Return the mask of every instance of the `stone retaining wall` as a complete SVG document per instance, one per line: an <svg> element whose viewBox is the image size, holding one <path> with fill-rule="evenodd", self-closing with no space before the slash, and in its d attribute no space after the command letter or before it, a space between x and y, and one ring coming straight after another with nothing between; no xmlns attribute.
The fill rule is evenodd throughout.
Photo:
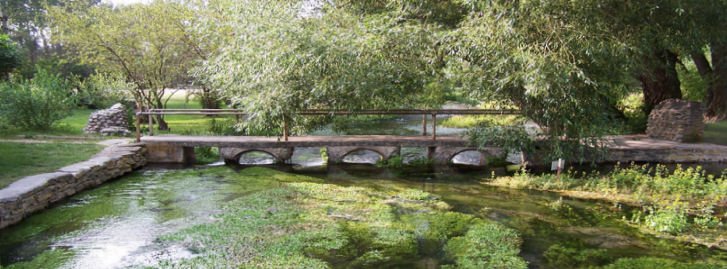
<svg viewBox="0 0 727 269"><path fill-rule="evenodd" d="M106 181L120 176L146 164L146 150L144 144L126 144L107 147L89 160L61 168L57 172L36 175L23 178L0 190L0 229L18 222L29 215L45 208L51 204L88 188L99 185Z"/></svg>

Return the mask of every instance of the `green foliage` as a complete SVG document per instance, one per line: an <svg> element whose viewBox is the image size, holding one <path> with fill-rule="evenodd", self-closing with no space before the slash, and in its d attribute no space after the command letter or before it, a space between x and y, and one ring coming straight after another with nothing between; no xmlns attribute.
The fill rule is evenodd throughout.
<svg viewBox="0 0 727 269"><path fill-rule="evenodd" d="M520 252L517 249L521 242L515 231L504 229L495 224L487 223L482 223L473 226L467 231L465 235L451 239L446 245L445 250L448 256L454 259L456 266L442 266L445 268L527 268L527 263L516 255Z"/></svg>
<svg viewBox="0 0 727 269"><path fill-rule="evenodd" d="M21 59L18 47L10 40L9 36L0 33L0 78L3 78L9 73L21 65Z"/></svg>
<svg viewBox="0 0 727 269"><path fill-rule="evenodd" d="M79 80L77 84L78 92L78 104L93 109L107 108L114 104L132 99L134 91L134 85L129 83L121 76L117 74L105 73L97 73L83 80Z"/></svg>
<svg viewBox="0 0 727 269"><path fill-rule="evenodd" d="M242 107L252 112L250 124L261 128L278 128L284 119L290 121L291 125L303 127L309 124L305 119L296 118L295 112L306 109L324 108L337 109L367 109L401 107L414 107L422 104L422 100L441 99L427 96L440 94L435 87L426 87L434 76L428 56L433 55L434 36L428 25L382 14L376 15L359 15L346 8L326 5L320 16L300 16L297 2L245 1L221 1L208 6L212 10L220 11L218 15L208 17L201 24L199 32L209 33L214 43L222 44L218 53L211 58L200 71L213 87L225 89L224 95L233 101L233 106Z"/></svg>
<svg viewBox="0 0 727 269"><path fill-rule="evenodd" d="M58 121L70 115L75 105L75 98L71 94L68 82L57 75L51 74L45 70L39 69L34 78L29 80L18 78L0 84L0 99L4 101L0 105L0 116L5 118L6 122L12 125L23 129L44 130L48 130Z"/></svg>
<svg viewBox="0 0 727 269"><path fill-rule="evenodd" d="M445 127L460 128L485 127L502 126L509 126L521 124L525 121L521 116L505 115L490 115L468 116L463 116L460 115L447 118L437 124Z"/></svg>
<svg viewBox="0 0 727 269"><path fill-rule="evenodd" d="M219 149L215 147L195 147L194 152L197 163L203 164L207 164L216 162L220 160Z"/></svg>
<svg viewBox="0 0 727 269"><path fill-rule="evenodd" d="M696 262L694 263L686 263L664 258L646 257L641 258L623 258L618 260L612 264L602 267L605 269L648 269L659 268L682 269L713 269L724 268L725 264L713 264Z"/></svg>
<svg viewBox="0 0 727 269"><path fill-rule="evenodd" d="M608 262L609 258L605 249L586 249L566 246L559 244L554 244L547 249L543 254L544 257L548 265L552 268L578 268L602 265Z"/></svg>
<svg viewBox="0 0 727 269"><path fill-rule="evenodd" d="M686 213L682 208L671 206L669 207L649 210L650 213L645 216L644 220L644 224L651 229L660 232L672 234L674 235L682 232L689 228L688 218Z"/></svg>
<svg viewBox="0 0 727 269"><path fill-rule="evenodd" d="M193 48L194 42L188 34L187 27L192 15L186 5L170 1L158 0L148 4L137 4L114 7L104 4L91 6L78 2L72 2L61 7L57 6L48 8L48 18L51 23L52 35L55 43L70 47L76 52L76 57L81 63L92 65L100 72L114 74L118 74L135 87L122 84L116 76L104 78L109 84L131 90L130 96L138 103L148 108L164 108L171 97L168 90L187 79L190 66L199 56ZM156 120L163 129L167 126L160 115Z"/></svg>
<svg viewBox="0 0 727 269"><path fill-rule="evenodd" d="M679 165L671 171L662 165L650 166L631 165L626 167L618 166L607 175L567 172L558 176L549 174L534 176L524 171L518 172L515 176L493 179L492 185L545 190L566 191L580 191L590 193L589 198L608 199L640 204L645 207L643 211L636 210L631 217L630 222L655 232L676 235L687 233L707 241L713 240L714 234L723 230L725 217L716 216L713 209L727 197L727 177L709 175L700 167L683 168Z"/></svg>
<svg viewBox="0 0 727 269"><path fill-rule="evenodd" d="M681 84L681 88L683 95L684 99L693 101L702 102L706 99L706 95L708 86L708 82L703 78L699 74L693 61L684 61L682 65L678 65L677 68L678 73Z"/></svg>
<svg viewBox="0 0 727 269"><path fill-rule="evenodd" d="M523 152L528 153L534 151L535 143L532 137L528 134L523 126L495 126L491 127L478 127L467 130L467 135L471 143L480 147L493 146L499 146L506 152Z"/></svg>
<svg viewBox="0 0 727 269"><path fill-rule="evenodd" d="M641 133L645 132L647 120L647 116L644 112L644 104L643 100L644 98L642 93L632 93L627 95L618 101L617 106L619 110L623 112L626 118L625 123L628 132L635 133Z"/></svg>

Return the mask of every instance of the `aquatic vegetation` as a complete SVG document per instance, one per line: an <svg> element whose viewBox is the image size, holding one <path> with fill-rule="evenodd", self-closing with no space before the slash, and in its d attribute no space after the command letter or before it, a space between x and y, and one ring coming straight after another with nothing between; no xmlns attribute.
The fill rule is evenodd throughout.
<svg viewBox="0 0 727 269"><path fill-rule="evenodd" d="M554 244L545 251L543 255L548 265L553 268L576 268L590 266L595 266L607 264L610 260L610 259L605 249L585 249L581 247L572 247L559 244Z"/></svg>
<svg viewBox="0 0 727 269"><path fill-rule="evenodd" d="M181 244L195 252L196 256L190 259L160 263L161 267L231 267L324 268L415 267L432 262L455 265L465 268L479 268L483 265L491 265L495 268L525 268L526 262L518 256L521 241L516 232L499 225L465 214L446 211L450 208L435 196L422 191L409 189L387 192L358 187L345 187L304 181L316 181L303 176L296 176L261 168L249 168L242 171L243 174L266 174L273 178L282 176L295 178L297 182L280 183L277 187L261 191L230 201L215 222L195 226L163 237L168 244Z"/></svg>
<svg viewBox="0 0 727 269"><path fill-rule="evenodd" d="M219 161L220 161L219 149L216 147L195 147L194 149L195 159L196 157L196 162L200 164L206 164L213 163Z"/></svg>
<svg viewBox="0 0 727 269"><path fill-rule="evenodd" d="M724 268L725 264L695 263L686 263L668 259L649 257L642 258L624 258L618 260L612 264L602 267L605 269L648 269L659 268L682 269L715 269Z"/></svg>
<svg viewBox="0 0 727 269"><path fill-rule="evenodd" d="M58 268L62 265L69 259L73 256L73 252L69 250L61 249L55 249L50 251L43 253L31 261L24 262L20 262L4 267L0 264L0 268L10 269L33 268Z"/></svg>
<svg viewBox="0 0 727 269"><path fill-rule="evenodd" d="M596 173L591 174L569 171L560 175L545 174L541 175L531 175L524 169L510 177L494 178L484 184L514 188L555 191L563 195L581 198L605 200L630 204L643 207L643 210L634 210L629 222L655 232L671 235L680 235L687 233L691 236L681 236L677 239L699 242L703 244L714 245L727 250L727 245L724 232L727 215L719 215L714 208L727 206L727 175L716 176L707 174L701 167L686 167L678 166L672 171L661 165L653 166L632 164L626 167L617 166L612 172L604 175Z"/></svg>

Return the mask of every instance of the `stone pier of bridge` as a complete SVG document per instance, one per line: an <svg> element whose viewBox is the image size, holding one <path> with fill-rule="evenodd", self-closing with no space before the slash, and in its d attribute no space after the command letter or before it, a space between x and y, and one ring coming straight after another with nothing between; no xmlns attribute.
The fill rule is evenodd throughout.
<svg viewBox="0 0 727 269"><path fill-rule="evenodd" d="M451 163L454 156L465 151L475 151L480 153L480 165L486 165L487 157L500 156L503 152L497 148L486 148L482 149L470 146L467 140L459 137L439 137L435 141L431 137L419 136L399 136L371 135L369 136L310 136L290 137L288 141L281 141L275 137L194 136L147 136L140 140L147 145L148 153L148 163L191 163L195 162L194 147L218 147L222 158L227 162L237 163L241 155L250 152L263 152L271 155L276 163L286 163L290 161L296 148L308 148L313 147L326 148L328 162L333 164L342 163L345 157L354 152L362 150L368 150L378 153L383 161L400 154L401 147L427 148L427 156L435 164L443 165Z"/></svg>

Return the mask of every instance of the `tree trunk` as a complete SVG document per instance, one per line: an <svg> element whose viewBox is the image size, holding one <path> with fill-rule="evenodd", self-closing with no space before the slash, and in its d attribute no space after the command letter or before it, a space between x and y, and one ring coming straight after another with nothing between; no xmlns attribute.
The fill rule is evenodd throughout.
<svg viewBox="0 0 727 269"><path fill-rule="evenodd" d="M218 96L217 98L217 94L208 88L207 87L203 87L200 96L200 101L203 108L204 109L219 109L220 107L220 102Z"/></svg>
<svg viewBox="0 0 727 269"><path fill-rule="evenodd" d="M160 131L164 131L169 130L168 124L165 120L163 115L158 115L156 117L155 116L158 127L158 128ZM156 106L158 108L165 108L165 106L162 101L160 96L160 98L157 98L156 103L157 103Z"/></svg>
<svg viewBox="0 0 727 269"><path fill-rule="evenodd" d="M645 60L645 68L639 77L642 86L644 97L644 109L647 116L653 108L660 103L665 100L674 98L678 99L682 98L681 90L676 68L678 58L676 54L667 50L658 50Z"/></svg>
<svg viewBox="0 0 727 269"><path fill-rule="evenodd" d="M709 87L707 95L705 116L706 120L715 121L723 120L727 119L727 43L713 43L711 46L711 51L713 67L711 74L708 78Z"/></svg>
<svg viewBox="0 0 727 269"><path fill-rule="evenodd" d="M162 115L157 115L155 116L158 129L158 130L163 131L169 130L168 123L167 123Z"/></svg>

